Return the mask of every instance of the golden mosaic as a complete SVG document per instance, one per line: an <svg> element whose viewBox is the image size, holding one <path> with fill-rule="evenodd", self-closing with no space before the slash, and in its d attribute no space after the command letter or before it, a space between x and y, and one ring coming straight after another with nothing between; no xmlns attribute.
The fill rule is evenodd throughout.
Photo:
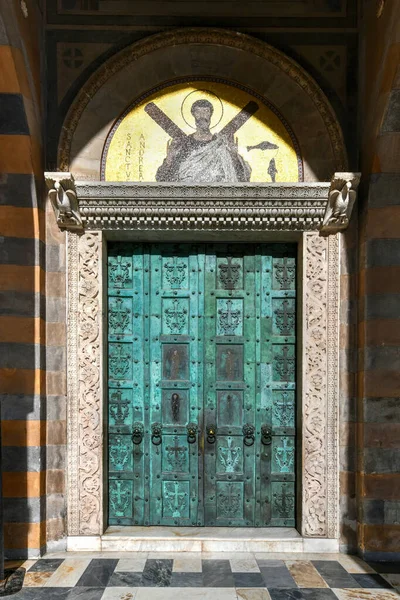
<svg viewBox="0 0 400 600"><path fill-rule="evenodd" d="M276 111L259 97L240 87L220 82L201 80L170 85L148 96L126 112L115 124L108 137L103 157L103 178L108 181L203 183L266 182L292 182L301 180L301 163L293 136Z"/></svg>

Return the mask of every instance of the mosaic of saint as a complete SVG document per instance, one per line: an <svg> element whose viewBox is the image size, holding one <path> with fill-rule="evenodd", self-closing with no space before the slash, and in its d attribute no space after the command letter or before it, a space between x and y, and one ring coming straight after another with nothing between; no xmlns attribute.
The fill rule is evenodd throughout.
<svg viewBox="0 0 400 600"><path fill-rule="evenodd" d="M166 182L193 183L278 182L298 181L301 177L301 165L293 138L278 115L262 101L243 89L223 83L208 81L198 81L168 86L147 98L125 113L114 126L108 138L103 158L103 178L109 181Z"/></svg>

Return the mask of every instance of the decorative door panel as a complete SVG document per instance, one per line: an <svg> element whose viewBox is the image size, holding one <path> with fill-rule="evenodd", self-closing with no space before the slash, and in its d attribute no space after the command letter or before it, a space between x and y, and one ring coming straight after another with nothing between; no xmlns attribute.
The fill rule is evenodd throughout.
<svg viewBox="0 0 400 600"><path fill-rule="evenodd" d="M145 257L142 251L142 245L114 245L109 249L108 266L108 389L109 396L108 415L109 446L108 451L109 490L109 524L140 525L145 524L145 501L146 493L144 464L145 460L144 427L145 410L144 395L145 391L143 353L144 324L142 318L144 306L144 265Z"/></svg>
<svg viewBox="0 0 400 600"><path fill-rule="evenodd" d="M198 516L198 505L202 493L199 486L198 426L202 418L202 398L203 354L202 350L203 276L203 259L197 248L189 245L161 245L152 245L150 263L150 356L149 417L152 430L149 465L151 497L150 504L150 522L155 525L203 525ZM153 432L155 427L160 429L159 434Z"/></svg>
<svg viewBox="0 0 400 600"><path fill-rule="evenodd" d="M256 331L255 258L253 249L248 253L242 245L216 245L208 248L206 257L205 302L205 430L205 524L213 526L240 526L253 525L255 518L256 481L255 476L256 448L255 444L256 378Z"/></svg>
<svg viewBox="0 0 400 600"><path fill-rule="evenodd" d="M109 523L134 525L293 526L295 509L295 336L296 298L295 247L278 244L270 245L218 244L213 245L165 244L115 244L110 247L108 269L109 297L108 324L109 424Z"/></svg>
<svg viewBox="0 0 400 600"><path fill-rule="evenodd" d="M289 244L264 245L262 258L261 321L262 325L261 370L261 473L262 489L269 492L261 504L261 524L271 526L295 526L295 426L296 414L295 407L296 351L296 267L295 248Z"/></svg>

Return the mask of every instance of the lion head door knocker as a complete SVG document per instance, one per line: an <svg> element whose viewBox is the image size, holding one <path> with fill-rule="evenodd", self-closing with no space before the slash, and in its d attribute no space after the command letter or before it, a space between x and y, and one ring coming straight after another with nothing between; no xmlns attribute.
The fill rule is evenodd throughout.
<svg viewBox="0 0 400 600"><path fill-rule="evenodd" d="M151 427L152 434L151 439L152 443L157 446L161 444L162 442L162 424L160 423L153 423Z"/></svg>
<svg viewBox="0 0 400 600"><path fill-rule="evenodd" d="M208 443L213 444L215 443L216 439L217 432L217 428L216 425L211 424L206 426L206 438Z"/></svg>
<svg viewBox="0 0 400 600"><path fill-rule="evenodd" d="M261 441L263 445L271 445L272 441L272 432L271 428L267 425L263 425L261 428Z"/></svg>
<svg viewBox="0 0 400 600"><path fill-rule="evenodd" d="M187 432L187 440L189 444L194 444L196 441L198 426L196 423L190 423L186 426Z"/></svg>
<svg viewBox="0 0 400 600"><path fill-rule="evenodd" d="M244 424L242 429L244 438L243 437L243 441L244 445L249 447L253 445L255 440L255 427L251 424L248 423Z"/></svg>
<svg viewBox="0 0 400 600"><path fill-rule="evenodd" d="M134 422L133 425L132 436L132 440L133 444L138 445L140 445L142 441L144 432L144 427L142 423L138 422Z"/></svg>

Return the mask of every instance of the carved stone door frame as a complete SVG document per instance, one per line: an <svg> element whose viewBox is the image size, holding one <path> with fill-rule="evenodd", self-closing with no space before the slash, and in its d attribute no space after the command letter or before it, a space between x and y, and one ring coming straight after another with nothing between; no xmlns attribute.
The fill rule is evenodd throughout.
<svg viewBox="0 0 400 600"><path fill-rule="evenodd" d="M103 362L106 355L103 329L106 287L106 238L146 240L151 235L162 241L168 231L177 237L190 230L191 239L228 231L233 242L237 236L253 241L276 241L299 240L300 350L298 385L301 410L301 496L298 527L307 551L338 551L339 523L338 393L339 385L339 295L340 235L336 232L347 227L351 209L333 217L330 199L337 196L337 182L351 181L355 189L358 184L358 175L348 173L335 176L333 183L273 184L222 186L169 186L145 184L117 184L102 182L74 182L74 194L78 199L73 213L56 212L59 226L67 230L67 282L68 287L67 328L67 414L68 440L67 483L68 537L72 543L85 535L84 549L97 548L106 528L105 443L106 375ZM60 194L65 173L47 175L50 192ZM320 235L325 226L327 235Z"/></svg>

